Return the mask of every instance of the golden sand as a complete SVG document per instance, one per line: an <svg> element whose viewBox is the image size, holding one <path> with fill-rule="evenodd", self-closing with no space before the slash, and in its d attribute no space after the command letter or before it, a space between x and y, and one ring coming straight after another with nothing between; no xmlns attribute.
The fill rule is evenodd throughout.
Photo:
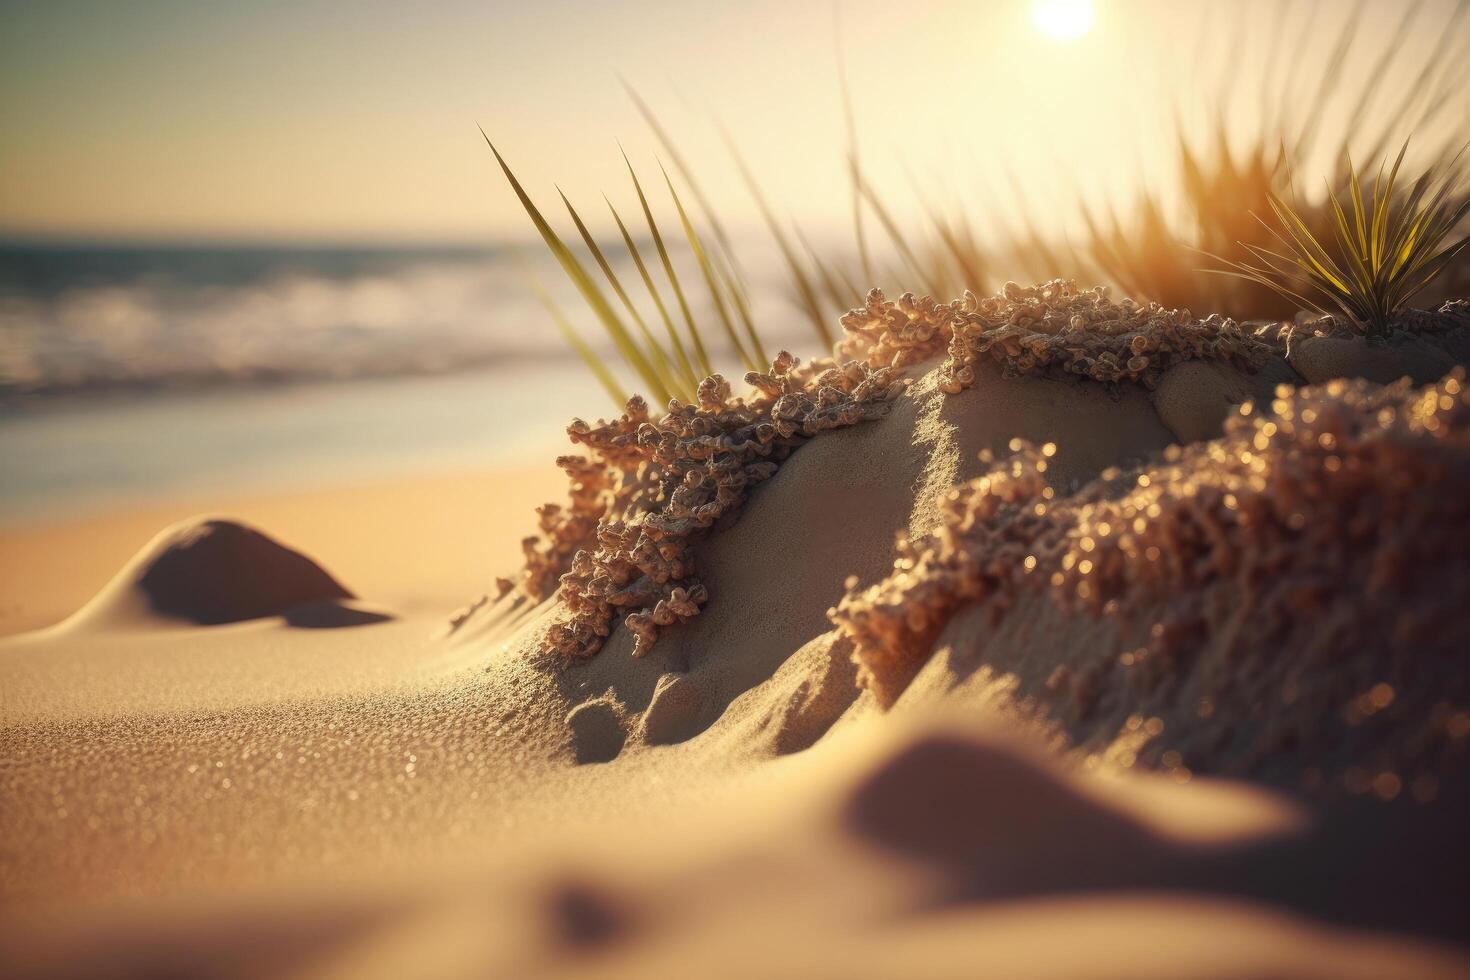
<svg viewBox="0 0 1470 980"><path fill-rule="evenodd" d="M1167 451L1139 467L1108 471L1076 493L1058 493L1046 476L1056 445L1013 444L1014 454L945 498L941 528L919 542L901 535L891 575L868 588L855 581L831 614L862 667L859 678L889 704L898 698L958 609L983 603L989 631L1035 593L1056 609L1053 639L1075 616L1110 621L1106 640L1091 632L1084 659L1054 662L1035 696L1051 712L1065 717L1075 742L1099 748L1156 718L1158 729L1128 750L1139 761L1185 771L1263 775L1316 792L1368 791L1393 796L1410 784L1431 798L1443 774L1462 768L1467 734L1453 728L1470 703L1470 689L1457 669L1457 612L1470 597L1470 557L1459 529L1470 527L1470 503L1460 491L1470 479L1470 393L1458 368L1438 384L1415 390L1406 381L1384 388L1341 380L1319 388L1280 388L1270 406L1243 405L1220 440ZM986 655L997 663L1017 660L1024 651L1003 649L1010 638L992 637Z"/></svg>
<svg viewBox="0 0 1470 980"><path fill-rule="evenodd" d="M513 476L464 509L433 488L389 491L372 521L344 530L341 563L303 517L290 533L246 506L265 539L188 522L137 556L79 616L0 645L0 956L14 975L574 976L817 975L1182 976L1465 977L1467 690L1456 616L1466 599L1467 406L1462 375L1379 390L1358 382L1281 390L1302 351L1252 330L1244 362L1227 349L1160 365L1155 384L1097 380L1101 350L1087 371L1018 369L1000 298L915 332L859 335L853 370L780 364L743 400L716 386L668 422L640 415L573 430L597 458L564 467L587 492L584 504L541 517L560 544L538 543L522 587L448 615L478 589L413 599L420 568L475 542L509 547L536 488ZM547 657L544 639L570 612L560 600L533 601L604 520L616 555L649 519L690 521L673 554L708 592L698 616L659 621L656 601L626 608L651 617L659 641L634 658L640 636L610 615L597 657ZM204 589L225 564L243 579L294 569L264 616L201 627L201 607L230 619L263 611ZM1107 350L1148 333L1225 327L1117 304L1144 327L1108 335ZM779 424L772 471L721 442L751 426ZM1098 294L1050 285L1004 298L1012 306L1104 303ZM435 514L409 548L391 551L393 511ZM1420 335L1428 364L1459 357L1457 328ZM362 599L291 590L330 579ZM88 536L75 528L49 540L84 556ZM1361 364L1398 349L1315 335L1352 344ZM894 308L912 325L938 308L916 300ZM719 481L721 452L740 462L740 486ZM825 407L833 424L793 449ZM1181 449L1181 430L1211 437Z"/></svg>

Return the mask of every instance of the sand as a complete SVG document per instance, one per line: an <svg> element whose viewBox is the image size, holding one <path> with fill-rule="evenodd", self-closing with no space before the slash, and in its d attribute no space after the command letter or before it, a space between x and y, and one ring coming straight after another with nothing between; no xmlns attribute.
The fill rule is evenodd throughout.
<svg viewBox="0 0 1470 980"><path fill-rule="evenodd" d="M444 611L464 604L489 589L494 576L518 559L520 538L529 533L531 508L563 492L564 479L549 460L544 467L466 472L332 487L272 495L189 497L64 521L0 526L0 636L53 625L88 602L158 532L183 520L207 514L244 518L311 556L323 557L349 590L407 611Z"/></svg>
<svg viewBox="0 0 1470 980"><path fill-rule="evenodd" d="M958 614L887 711L826 613L858 582L877 583L894 570L896 534L934 531L950 487L986 473L980 450L1004 454L1016 438L1055 443L1048 477L1062 494L1161 452L1186 431L1212 435L1232 394L1258 390L1260 377L1197 371L1155 391L1044 377L1009 378L983 364L973 387L944 395L929 364L883 417L815 438L751 493L737 519L696 545L710 603L639 658L621 626L593 658L550 664L541 639L557 608L513 593L454 615L511 566L533 502L557 497L555 474L506 474L330 491L218 507L255 531L185 520L182 507L7 534L5 556L11 622L41 624L65 607L83 610L56 626L0 642L0 922L0 957L16 976L750 976L1468 976L1464 752L1438 758L1432 799L1250 773L1223 779L1231 753L1191 750L1192 772L1160 761L1190 723L1150 701L1148 719L1109 709L1086 724L1047 705L1044 685L1057 661L1123 644L1110 621L1020 601L997 628L983 603ZM1458 699L1464 662L1438 646L1421 668ZM1243 729L1291 715L1290 705L1221 702ZM1363 759L1401 735L1367 726L1346 744ZM219 574L272 586L221 598L205 585ZM1292 776L1339 733L1280 754ZM1465 581L1443 581L1445 606L1460 607ZM1452 466L1431 492L1464 491Z"/></svg>

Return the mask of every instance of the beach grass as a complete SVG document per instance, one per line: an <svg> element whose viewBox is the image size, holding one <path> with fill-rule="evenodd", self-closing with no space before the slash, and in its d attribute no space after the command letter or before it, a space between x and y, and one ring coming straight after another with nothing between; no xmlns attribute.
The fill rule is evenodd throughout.
<svg viewBox="0 0 1470 980"><path fill-rule="evenodd" d="M1325 42L1325 61L1315 81L1305 79L1302 58L1280 57L1280 50L1311 50L1320 31L1313 13L1287 31L1289 3L1279 4L1272 52L1257 75L1241 80L1238 63L1226 69L1216 88L1223 94L1242 83L1255 89L1264 110L1256 130L1232 148L1222 94L1202 137L1176 121L1173 162L1184 207L1171 209L1159 192L1143 186L1127 211L1105 202L1078 200L1084 232L1076 241L1054 233L1011 176L1016 222L939 205L919 182L914 186L921 221L895 208L860 159L857 114L840 47L838 72L847 139L845 168L851 184L854 251L818 252L799 226L780 216L735 137L721 126L724 143L756 205L789 279L792 300L823 353L833 348L835 321L876 285L912 290L946 300L969 290L986 295L1008 278L1110 283L1136 299L1243 318L1285 319L1304 309L1334 309L1375 331L1447 269L1466 277L1464 240L1445 244L1470 209L1470 193L1455 176L1454 138L1464 139L1464 124L1452 117L1468 4L1457 4L1442 21L1433 50L1413 52L1403 42L1428 8L1422 0L1405 8L1391 34L1370 60L1361 57L1361 3ZM711 323L700 321L637 171L623 154L667 286L657 286L636 239L609 200L623 242L664 328L657 338L572 204L562 197L583 243L621 307L617 312L582 263L551 230L502 159L501 164L533 222L633 375L657 398L691 399L699 380L714 372L711 339L719 334L745 370L763 370L768 360L735 245L695 171L648 103L625 81L625 88L699 213L687 207L669 171L659 165L686 244L708 298ZM1369 146L1369 159L1380 159L1403 128L1450 134L1428 152L1429 166L1401 203L1394 202L1398 164L1365 195L1363 177L1350 164L1349 143ZM1325 147L1332 164L1321 199L1297 197L1290 177L1322 154L1322 126L1336 105L1364 124ZM1385 93L1384 79L1407 66L1410 82L1397 97ZM1233 26L1245 37L1246 16L1238 11ZM564 314L555 312L559 330L571 329ZM1279 228L1256 220L1274 213Z"/></svg>
<svg viewBox="0 0 1470 980"><path fill-rule="evenodd" d="M560 188L556 189L586 251L622 310L621 315L588 267L553 228L483 129L486 142L534 227L615 348L624 367L631 371L659 404L675 399L692 403L700 380L716 372L708 341L711 327L697 318L643 184L626 152L622 155L673 302L654 279L637 241L611 200L605 198L630 261L636 269L666 333L661 339L654 333L570 198ZM725 232L711 219L716 235L713 245L698 228L667 169L660 168L686 244L698 270L721 331L745 371L760 371L768 365L767 349L756 326L746 291ZM534 289L560 331L621 408L626 399L611 372L542 287ZM682 336L669 310L677 307L683 326Z"/></svg>
<svg viewBox="0 0 1470 980"><path fill-rule="evenodd" d="M1126 207L1084 198L1077 203L1085 232L1074 241L1052 232L1012 176L1007 192L1017 206L1016 222L923 202L923 188L915 188L936 238L914 244L893 242L902 266L893 277L906 286L948 299L966 287L985 294L1009 278L1041 281L1057 277L1112 284L1134 298L1197 311L1217 311L1244 318L1289 318L1301 308L1299 299L1253 279L1213 276L1201 252L1238 262L1254 262L1250 247L1275 247L1274 238L1253 218L1290 193L1290 174L1306 172L1316 159L1333 160L1325 196L1294 201L1293 212L1318 241L1332 238L1337 221L1332 198L1350 193L1349 150L1366 147L1362 159L1381 159L1408 134L1437 134L1425 157L1443 167L1467 136L1465 121L1453 114L1462 85L1457 67L1470 52L1470 36L1463 31L1470 5L1458 3L1433 24L1437 40L1427 52L1405 43L1414 27L1426 27L1432 9L1422 1L1405 6L1390 34L1376 43L1363 33L1360 2L1334 33L1325 36L1320 73L1310 80L1303 53L1318 49L1318 10L1288 25L1293 3L1278 3L1272 47L1259 73L1242 78L1240 61L1232 58L1215 84L1215 103L1202 130L1185 125L1185 111L1177 109L1172 164L1182 196L1182 208L1171 207L1163 194L1143 185ZM867 243L865 211L887 230L895 220L860 163L852 97L842 76L843 111L848 115L848 168L854 196L854 235L863 254ZM1226 111L1231 93L1250 91L1263 108L1255 130L1232 146ZM1242 5L1224 28L1235 35L1229 50L1244 50L1250 42L1251 17ZM1324 138L1324 121L1343 115L1355 123L1334 139ZM1281 270L1292 293L1310 290L1303 270ZM861 253L855 264L871 286L877 262ZM1446 199L1456 206L1470 199L1470 191L1456 187ZM1470 268L1450 262L1459 286L1470 277ZM1389 78L1407 79L1401 87L1387 85Z"/></svg>
<svg viewBox="0 0 1470 980"><path fill-rule="evenodd" d="M1470 243L1470 235L1450 242L1453 231L1470 211L1470 198L1455 194L1464 177L1457 168L1458 154L1443 168L1431 167L1417 178L1406 193L1395 195L1398 178L1408 144L1404 143L1386 176L1382 162L1366 195L1362 173L1348 160L1348 189L1342 196L1329 187L1327 195L1333 217L1332 238L1325 240L1313 232L1292 200L1272 194L1270 204L1280 228L1262 222L1278 243L1279 249L1243 244L1255 261L1222 260L1226 274L1256 282L1321 313L1330 306L1369 333L1383 332L1416 294L1430 284ZM1291 287L1298 279L1307 283L1304 292Z"/></svg>

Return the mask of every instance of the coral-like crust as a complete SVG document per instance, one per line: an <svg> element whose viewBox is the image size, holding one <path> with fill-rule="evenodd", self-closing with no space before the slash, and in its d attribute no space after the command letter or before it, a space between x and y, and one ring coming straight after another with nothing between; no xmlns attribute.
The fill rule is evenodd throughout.
<svg viewBox="0 0 1470 980"><path fill-rule="evenodd" d="M646 653L662 628L693 617L709 595L695 574L691 541L742 505L750 488L768 478L797 445L820 432L877 417L900 388L898 371L948 352L939 374L945 391L959 391L974 382L976 364L987 357L1000 363L1009 377L1036 371L1110 382L1132 381L1149 385L1173 363L1194 358L1221 358L1254 370L1272 349L1218 315L1196 322L1188 312L1108 299L1106 286L1082 290L1070 281L1056 280L1029 288L1010 283L997 295L981 299L971 294L948 305L906 294L895 304L873 289L865 306L842 317L847 336L837 347L837 357L802 366L784 351L766 372L746 375L754 393L738 399L718 374L702 382L694 405L671 402L665 415L656 418L641 397L630 400L624 415L611 421L573 421L567 434L591 454L557 459L572 483L569 505L548 504L538 509L540 534L523 539L526 564L518 580L498 579L501 595L518 586L538 602L559 591L568 615L548 633L546 648L568 656L588 656L600 649L617 614L637 638L636 654Z"/></svg>
<svg viewBox="0 0 1470 980"><path fill-rule="evenodd" d="M1426 388L1338 381L1311 388L1278 387L1272 405L1242 405L1219 440L1170 449L1147 466L1125 473L1113 470L1069 498L1056 494L1045 476L1052 447L1013 442L1014 455L946 497L941 528L921 542L903 540L890 577L864 589L854 580L829 616L854 647L862 682L891 703L927 658L941 629L961 606L989 599L997 617L1024 594L1044 594L1070 614L1153 617L1146 646L1131 651L1100 650L1092 669L1059 671L1047 688L1083 700L1095 696L1101 679L1127 667L1134 684L1171 685L1211 643L1233 664L1204 691L1205 699L1237 698L1233 719L1260 716L1250 698L1297 696L1309 684L1337 686L1314 706L1294 704L1301 732L1373 713L1413 686L1431 701L1455 695L1441 685L1446 672L1413 662L1450 642L1470 578L1465 529L1470 526L1470 395L1462 368ZM1470 729L1470 716L1436 700L1437 725ZM1420 754L1433 736L1427 729L1414 735Z"/></svg>
<svg viewBox="0 0 1470 980"><path fill-rule="evenodd" d="M1070 280L1055 280L1028 288L1009 282L999 294L981 299L968 291L963 299L947 305L905 294L897 303L887 301L880 290L871 290L864 308L849 312L841 321L848 334L842 353L901 368L947 350L948 358L941 368L940 385L946 392L957 392L974 384L976 366L987 359L998 363L1007 377L1038 373L1086 377L1109 383L1132 381L1153 389L1158 377L1173 364L1192 359L1224 360L1254 372L1272 352L1270 346L1243 330L1236 322L1216 314L1196 321L1188 310L1170 310L1153 303L1141 305L1130 299L1111 302L1106 285L1081 290Z"/></svg>
<svg viewBox="0 0 1470 980"><path fill-rule="evenodd" d="M901 386L891 369L825 361L803 366L789 353L781 352L766 373L750 372L745 379L755 390L746 398L733 397L728 383L717 374L700 383L695 405L671 401L664 416L655 418L642 398L631 398L622 417L592 425L577 419L567 428L571 440L586 447L591 457L569 456L558 459L573 483L570 508L549 504L539 509L541 534L523 541L527 562L520 585L536 600L550 596L559 586L565 616L548 630L545 648L565 656L589 656L600 650L618 614L636 638L635 656L647 652L663 628L692 618L709 596L696 574L692 543L697 536L742 505L752 488L770 477L795 447L824 430L855 424L882 415Z"/></svg>

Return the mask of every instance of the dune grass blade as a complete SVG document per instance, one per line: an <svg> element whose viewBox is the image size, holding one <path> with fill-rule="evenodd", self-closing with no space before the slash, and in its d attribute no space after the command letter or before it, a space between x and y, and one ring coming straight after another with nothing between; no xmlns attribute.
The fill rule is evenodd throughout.
<svg viewBox="0 0 1470 980"><path fill-rule="evenodd" d="M537 279L533 276L528 276L533 290L548 312L567 342L581 358L611 398L617 411L623 411L628 399L602 360L582 339L566 316Z"/></svg>
<svg viewBox="0 0 1470 980"><path fill-rule="evenodd" d="M658 390L662 387L657 373L638 348L596 284L586 270L546 221L487 135L481 130L482 134L521 203L546 244L604 327L625 360L651 389Z"/></svg>
<svg viewBox="0 0 1470 980"><path fill-rule="evenodd" d="M1137 298L1157 300L1169 306L1222 310L1241 316L1291 316L1300 304L1256 280L1207 276L1195 257L1200 252L1257 264L1244 244L1276 248L1274 240L1252 215L1270 215L1270 194L1286 194L1290 169L1320 153L1343 163L1330 171L1330 182L1351 219L1347 143L1369 147L1362 160L1390 159L1406 132L1437 133L1432 159L1448 160L1465 134L1465 120L1454 117L1464 90L1460 69L1470 52L1470 34L1464 30L1470 3L1434 4L1413 0L1386 22L1382 38L1373 33L1366 15L1358 19L1359 4L1275 4L1271 51L1259 85L1249 85L1238 59L1225 59L1233 73L1229 92L1219 95L1211 130L1195 137L1177 109L1175 170L1183 193L1184 212L1176 213L1162 195L1145 188L1138 196L1138 213L1110 226L1105 207L1091 209L1102 219L1088 223L1081 256L1102 268L1107 278ZM1231 118L1229 93L1249 98L1264 109L1248 143L1235 142L1232 154L1223 123ZM1298 207L1298 214L1320 243L1334 241L1336 221L1330 202L1314 198ZM1462 251L1435 288L1436 295L1464 288L1451 278L1470 273ZM1224 20L1237 33L1241 23L1257 19L1240 5L1218 5L1236 15ZM1282 273L1295 294L1310 290L1294 266ZM1206 30L1201 31L1206 47L1234 50ZM1352 124L1340 135L1322 128L1345 116ZM1431 32L1438 38L1421 46L1413 39ZM1086 276L1084 266L1065 269L1069 276ZM1363 200L1371 198L1363 175ZM1210 21L1218 34L1220 17Z"/></svg>
<svg viewBox="0 0 1470 980"><path fill-rule="evenodd" d="M714 268L729 293L733 305L757 358L765 362L764 348L750 313L746 282L731 239L718 215L679 149L651 109L626 79L621 79L624 87L674 165L676 171L694 195L704 218L714 233L714 246L710 253Z"/></svg>
<svg viewBox="0 0 1470 980"><path fill-rule="evenodd" d="M687 327L696 366L704 378L712 375L714 371L685 295L674 268L662 236L636 172L624 151L623 156L635 188L645 219Z"/></svg>
<svg viewBox="0 0 1470 980"><path fill-rule="evenodd" d="M666 306L643 260L641 252L628 231L619 213L611 202L607 201L608 206L630 255L669 335L669 346L677 362L680 376L692 392L699 381L684 344L677 331Z"/></svg>
<svg viewBox="0 0 1470 980"><path fill-rule="evenodd" d="M866 180L860 179L859 188L863 198L869 205L894 244L908 271L916 280L921 289L934 296L942 295L942 292L924 270L924 265L918 258L874 188Z"/></svg>
<svg viewBox="0 0 1470 980"><path fill-rule="evenodd" d="M837 271L828 263L822 260L816 250L798 228L796 235L834 312L839 317L862 303L865 295L851 280Z"/></svg>
<svg viewBox="0 0 1470 980"><path fill-rule="evenodd" d="M660 166L661 171L674 204L688 243L710 294L718 317L734 349L747 370L757 371L763 368L754 358L753 353L747 348L735 326L702 240L693 225L668 173Z"/></svg>
<svg viewBox="0 0 1470 980"><path fill-rule="evenodd" d="M736 278L736 271L717 257L715 269L730 298L732 306L744 330L758 363L764 367L770 363L766 350L755 325L750 311L749 300L745 289Z"/></svg>
<svg viewBox="0 0 1470 980"><path fill-rule="evenodd" d="M692 192L717 241L732 265L732 271L737 281L742 279L731 240L718 216L677 146L644 100L626 79L620 78L623 87L647 123L678 173Z"/></svg>
<svg viewBox="0 0 1470 980"><path fill-rule="evenodd" d="M976 246L972 230L962 216L959 221L962 232L937 207L929 207L928 213L943 245L959 274L960 288L949 292L957 294L967 288L983 295L986 291L985 284L988 278L984 270L984 257Z"/></svg>
<svg viewBox="0 0 1470 980"><path fill-rule="evenodd" d="M1029 198L1012 170L1008 174L1024 234L1021 241L1025 250L1038 265L1038 278L1050 279L1063 274L1070 269L1086 272L1086 264L1070 240L1050 241L1041 232L1042 222L1038 220ZM1144 233L1162 237L1168 235L1162 215L1152 209L1145 209L1141 217Z"/></svg>
<svg viewBox="0 0 1470 980"><path fill-rule="evenodd" d="M796 289L799 303L813 329L822 340L824 348L830 348L833 340L810 277L772 210L759 185L729 134L722 130L726 144L778 248Z"/></svg>
<svg viewBox="0 0 1470 980"><path fill-rule="evenodd" d="M663 403L674 393L686 398L689 393L681 392L679 381L674 375L669 359L652 334L643 318L636 308L596 242L566 195L557 188L562 200L586 246L643 337L645 354L662 381L661 390L652 393Z"/></svg>

